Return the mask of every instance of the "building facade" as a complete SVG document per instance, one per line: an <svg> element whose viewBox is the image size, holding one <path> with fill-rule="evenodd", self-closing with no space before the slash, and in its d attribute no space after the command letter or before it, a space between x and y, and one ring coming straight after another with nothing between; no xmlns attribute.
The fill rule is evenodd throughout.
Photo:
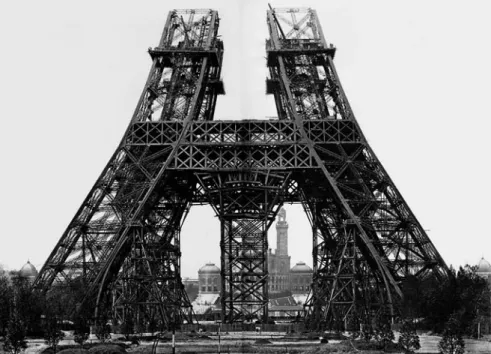
<svg viewBox="0 0 491 354"><path fill-rule="evenodd" d="M18 271L11 271L9 272L9 276L14 280L19 280L21 279L26 280L30 283L33 283L36 278L38 274L38 272L35 266L31 264L29 260L28 260L26 264Z"/></svg>
<svg viewBox="0 0 491 354"><path fill-rule="evenodd" d="M483 278L487 280L489 285L491 285L491 265L488 261L483 258L482 257L477 266L476 273L476 274Z"/></svg>
<svg viewBox="0 0 491 354"><path fill-rule="evenodd" d="M220 269L214 263L208 263L201 267L198 271L199 293L220 293L221 283Z"/></svg>
<svg viewBox="0 0 491 354"><path fill-rule="evenodd" d="M307 265L303 262L298 262L290 271L290 289L293 294L304 294L308 293L311 285L312 279L312 269Z"/></svg>

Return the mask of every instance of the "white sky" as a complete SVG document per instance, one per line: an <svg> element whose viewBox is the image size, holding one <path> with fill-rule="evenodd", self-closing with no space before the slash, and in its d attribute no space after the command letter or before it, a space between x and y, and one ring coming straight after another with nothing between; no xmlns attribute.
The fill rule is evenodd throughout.
<svg viewBox="0 0 491 354"><path fill-rule="evenodd" d="M82 1L32 1L0 3L0 112L2 119L0 146L2 166L0 177L1 199L0 263L11 269L20 268L28 259L39 268L50 253L117 146L128 124L144 84L151 62L146 49L157 44L169 10L176 8L208 7L217 9L222 19L220 29L225 48L223 75L227 95L218 99L215 119L263 118L276 115L273 100L264 96L266 71L264 44L267 33L265 17L268 1ZM490 164L490 100L491 66L489 1L390 1L273 1L272 6L310 6L317 9L326 38L338 48L335 61L342 82L358 120L373 149L413 211L448 264L475 264L483 256L491 261L491 232L487 226L491 209ZM219 265L219 225L210 208L192 209L182 234L183 276L196 276L197 268L209 260ZM301 260L311 264L310 226L299 208L287 206L292 264ZM275 247L275 238L270 238L271 247Z"/></svg>

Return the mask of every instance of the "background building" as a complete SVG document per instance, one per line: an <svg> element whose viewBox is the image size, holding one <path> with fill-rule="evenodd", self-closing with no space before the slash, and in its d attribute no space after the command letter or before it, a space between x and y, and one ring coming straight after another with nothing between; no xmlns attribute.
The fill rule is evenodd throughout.
<svg viewBox="0 0 491 354"><path fill-rule="evenodd" d="M286 211L282 207L278 214L278 220L276 224L277 236L277 249L273 252L270 248L268 251L269 292L271 294L290 290L290 268L291 258L288 254L288 224L286 220Z"/></svg>
<svg viewBox="0 0 491 354"><path fill-rule="evenodd" d="M38 272L35 266L31 264L29 260L28 260L26 264L18 271L11 271L9 272L9 276L13 279L26 279L29 283L33 283L38 274Z"/></svg>
<svg viewBox="0 0 491 354"><path fill-rule="evenodd" d="M303 262L298 262L290 271L290 289L293 294L303 294L308 293L312 280L312 269L307 265Z"/></svg>
<svg viewBox="0 0 491 354"><path fill-rule="evenodd" d="M221 278L220 273L220 268L215 265L216 264L211 263L207 263L207 264L200 268L198 271L199 293L220 293Z"/></svg>
<svg viewBox="0 0 491 354"><path fill-rule="evenodd" d="M483 278L487 280L489 285L491 285L491 265L488 261L483 258L482 257L477 266L476 273L476 274Z"/></svg>
<svg viewBox="0 0 491 354"><path fill-rule="evenodd" d="M276 225L277 234L276 250L268 249L269 290L270 298L276 299L274 303L269 304L279 311L286 311L291 315L296 314L302 309L298 305L304 304L311 285L313 272L311 268L303 262L298 262L295 266L291 267L291 258L288 252L288 223L286 220L286 212L282 207L278 214L278 219ZM221 281L220 268L212 263L207 263L198 270L198 277L197 284L199 289L197 297L190 297L194 310L197 315L204 315L211 311L216 312L219 308L219 296L221 289ZM197 281L188 280L189 284L185 284L187 288Z"/></svg>
<svg viewBox="0 0 491 354"><path fill-rule="evenodd" d="M198 320L218 319L220 314L220 304L219 300L221 285L221 276L219 267L212 263L207 263L198 270L198 280L197 282L199 290L197 295L194 299L190 297L190 301L192 302L193 310Z"/></svg>

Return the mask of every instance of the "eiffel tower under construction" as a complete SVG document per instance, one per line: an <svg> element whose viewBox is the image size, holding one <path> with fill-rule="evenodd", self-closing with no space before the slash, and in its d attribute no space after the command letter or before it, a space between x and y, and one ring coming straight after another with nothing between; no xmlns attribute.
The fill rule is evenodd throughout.
<svg viewBox="0 0 491 354"><path fill-rule="evenodd" d="M87 306L96 318L107 312L117 322L131 317L140 322L157 322L162 329L192 320L192 310L180 277L180 230L192 205L210 204L221 223L221 314L223 323L233 323L252 316L268 320L267 232L283 203L300 203L310 222L312 231L313 280L305 308L306 324L312 328L341 328L356 317L369 318L381 312L394 318L400 309L406 280L444 279L449 276L448 268L367 142L350 106L333 63L336 48L326 42L316 11L312 9L270 9L266 12L269 37L266 41L267 66L266 93L274 96L278 119L230 121L213 119L217 97L225 93L221 73L224 45L218 37L219 17L215 10L170 10L158 47L149 50L152 66L135 111L121 142L73 218L36 278L34 286L47 294L60 286L77 286L84 290L77 300L77 309Z"/></svg>

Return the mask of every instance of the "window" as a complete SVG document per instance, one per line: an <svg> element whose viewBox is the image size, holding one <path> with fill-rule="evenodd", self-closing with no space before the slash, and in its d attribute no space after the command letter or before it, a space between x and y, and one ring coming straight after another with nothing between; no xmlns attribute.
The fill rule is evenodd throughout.
<svg viewBox="0 0 491 354"><path fill-rule="evenodd" d="M202 291L206 291L206 286L202 286L201 289Z"/></svg>

